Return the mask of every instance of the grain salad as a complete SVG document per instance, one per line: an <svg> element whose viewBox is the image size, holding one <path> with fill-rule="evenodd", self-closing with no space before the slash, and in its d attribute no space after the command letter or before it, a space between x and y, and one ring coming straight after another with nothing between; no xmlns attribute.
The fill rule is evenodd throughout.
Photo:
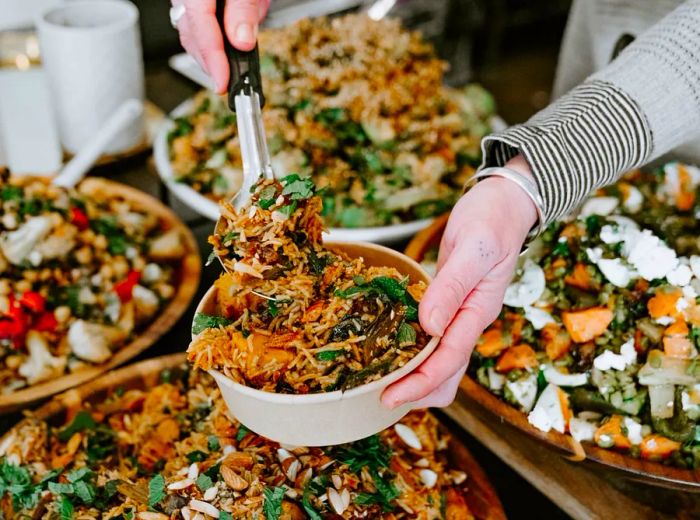
<svg viewBox="0 0 700 520"><path fill-rule="evenodd" d="M363 16L353 15L336 18L305 19L284 28L263 31L260 37L261 65L266 103L263 115L273 167L279 177L294 172L311 177L319 188L324 188L323 201L324 215L329 227L358 227L379 226L435 216L450 208L461 191L462 184L480 161L480 138L490 131L489 121L495 108L491 96L475 84L457 90L442 85L446 64L437 58L433 47L418 34L404 30L396 20L373 21ZM242 183L242 165L234 115L229 111L224 98L203 92L196 97L189 114L177 119L168 137L174 177L215 200L232 197Z"/></svg>
<svg viewBox="0 0 700 520"><path fill-rule="evenodd" d="M117 520L228 519L298 520L380 518L395 520L446 518L450 520L473 519L465 498L467 475L450 464L447 454L450 438L428 411L413 411L393 427L355 443L325 448L286 447L253 433L231 417L215 383L207 374L177 369L162 372L160 381L146 389L123 387L87 404L76 403L49 423L30 414L0 442L0 514L7 518L97 518Z"/></svg>
<svg viewBox="0 0 700 520"><path fill-rule="evenodd" d="M186 251L178 231L165 229L158 218L94 183L86 182L76 189L59 188L37 178L10 177L5 170L0 176L0 392L8 393L77 371L86 366L104 363L123 345L156 318L163 306L174 297L179 264Z"/></svg>
<svg viewBox="0 0 700 520"><path fill-rule="evenodd" d="M349 258L339 252L327 249L322 242L321 200L311 180L293 174L278 181L262 180L255 186L250 205L238 213L227 202L221 206L226 225L210 238L216 254L222 259L227 270L216 282L217 308L215 315L200 314L195 317L192 342L187 355L197 368L219 370L239 382L265 391L301 394L352 388L380 378L404 365L428 343L428 337L418 324L417 307L426 287L423 282L412 283L394 268L366 266L362 258Z"/></svg>
<svg viewBox="0 0 700 520"><path fill-rule="evenodd" d="M697 358L700 345L700 253L697 218L700 169L672 162L655 172L632 172L614 186L603 189L584 203L578 216L551 225L536 244L506 292L503 311L478 342L469 370L482 385L528 414L528 421L539 430L568 433L578 442L589 442L645 459L695 469L700 467L700 365Z"/></svg>

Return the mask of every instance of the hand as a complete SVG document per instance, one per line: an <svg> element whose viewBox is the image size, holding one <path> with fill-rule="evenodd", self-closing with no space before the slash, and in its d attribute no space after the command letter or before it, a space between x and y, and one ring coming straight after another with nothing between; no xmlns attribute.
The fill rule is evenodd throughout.
<svg viewBox="0 0 700 520"><path fill-rule="evenodd" d="M385 406L393 408L407 402L414 402L416 407L446 406L453 401L461 378L465 371L472 351L481 333L500 313L505 291L512 277L522 245L537 218L534 204L524 191L513 182L503 178L491 177L480 182L461 198L453 210L440 245L437 274L420 303L419 316L423 329L430 334L442 338L437 348L430 357L413 372L386 389L381 399ZM506 165L530 177L529 169L524 159L519 156Z"/></svg>
<svg viewBox="0 0 700 520"><path fill-rule="evenodd" d="M216 0L172 0L173 5L184 4L186 8L184 16L177 24L181 43L188 53L196 59L202 67L212 78L218 93L224 93L228 85L230 72L227 58L224 51L223 36L216 17ZM257 40L259 22L265 17L271 0L227 0L224 15L226 36L233 45L240 50L248 51L253 49Z"/></svg>

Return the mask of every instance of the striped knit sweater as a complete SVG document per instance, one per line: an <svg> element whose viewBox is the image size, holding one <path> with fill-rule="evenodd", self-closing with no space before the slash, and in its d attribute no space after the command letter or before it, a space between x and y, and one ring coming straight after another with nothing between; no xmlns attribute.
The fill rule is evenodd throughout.
<svg viewBox="0 0 700 520"><path fill-rule="evenodd" d="M699 142L691 147L692 156L700 162L700 65L700 0L682 2L669 0L575 0L564 37L554 94L569 91L525 123L487 137L483 140L484 166L500 166L520 152L528 162L544 201L544 212L548 222L570 212L595 188L612 182L623 172L642 165L684 144Z"/></svg>

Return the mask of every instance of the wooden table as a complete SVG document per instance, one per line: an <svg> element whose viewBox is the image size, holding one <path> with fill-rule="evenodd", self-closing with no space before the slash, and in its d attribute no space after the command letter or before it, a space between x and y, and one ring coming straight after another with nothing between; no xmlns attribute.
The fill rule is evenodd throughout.
<svg viewBox="0 0 700 520"><path fill-rule="evenodd" d="M630 480L627 475L591 462L574 462L501 420L460 391L455 403L445 410L446 414L461 426L500 459L541 492L571 517L583 520L633 519L638 520L672 518L683 519L700 518L700 495L659 488ZM541 517L533 509L531 517ZM503 495L501 500L508 501Z"/></svg>

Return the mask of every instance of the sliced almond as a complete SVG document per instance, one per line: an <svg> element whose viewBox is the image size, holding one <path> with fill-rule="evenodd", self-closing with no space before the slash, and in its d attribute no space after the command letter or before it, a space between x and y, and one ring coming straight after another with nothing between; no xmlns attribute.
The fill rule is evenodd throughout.
<svg viewBox="0 0 700 520"><path fill-rule="evenodd" d="M190 509L186 506L183 506L180 511L181 515L183 518L183 520L192 520L192 514Z"/></svg>
<svg viewBox="0 0 700 520"><path fill-rule="evenodd" d="M294 484L295 488L299 489L303 489L311 479L313 474L313 470L311 468L307 468L307 469L298 474L296 480L295 478Z"/></svg>
<svg viewBox="0 0 700 520"><path fill-rule="evenodd" d="M422 445L420 440L414 431L409 427L401 423L397 423L394 427L395 431L401 440L408 446L416 450L422 450Z"/></svg>
<svg viewBox="0 0 700 520"><path fill-rule="evenodd" d="M337 490L333 488L328 488L327 491L328 500L332 507L338 515L342 515L346 508L343 500Z"/></svg>
<svg viewBox="0 0 700 520"><path fill-rule="evenodd" d="M248 488L249 484L246 480L239 475L232 469L228 466L221 465L220 472L227 486L235 491L242 491Z"/></svg>
<svg viewBox="0 0 700 520"><path fill-rule="evenodd" d="M281 466L287 477L290 481L294 482L301 467L300 462L295 458L290 457L281 462Z"/></svg>
<svg viewBox="0 0 700 520"><path fill-rule="evenodd" d="M188 471L187 476L189 479L196 480L199 475L199 469L197 463L192 463L189 468Z"/></svg>
<svg viewBox="0 0 700 520"><path fill-rule="evenodd" d="M220 514L219 510L213 505L206 502L200 500L192 499L189 504L191 510L200 512L209 516L213 518L219 518Z"/></svg>
<svg viewBox="0 0 700 520"><path fill-rule="evenodd" d="M185 489L193 485L195 481L189 478L186 478L172 483L167 486L168 491L169 490L180 490Z"/></svg>
<svg viewBox="0 0 700 520"><path fill-rule="evenodd" d="M279 448L277 451L278 459L281 463L282 462L294 456L289 452L289 451L283 448Z"/></svg>
<svg viewBox="0 0 700 520"><path fill-rule="evenodd" d="M342 479L339 475L335 474L332 475L332 480L333 484L336 489L336 490L340 490L342 486Z"/></svg>
<svg viewBox="0 0 700 520"><path fill-rule="evenodd" d="M344 488L340 494L341 498L346 509L349 507L350 503L350 494L347 488Z"/></svg>
<svg viewBox="0 0 700 520"><path fill-rule="evenodd" d="M414 464L415 467L424 468L430 467L429 466L429 462L426 458L422 458L417 461Z"/></svg>
<svg viewBox="0 0 700 520"><path fill-rule="evenodd" d="M213 486L209 488L203 493L203 500L210 502L216 497L218 492L218 488L215 486Z"/></svg>
<svg viewBox="0 0 700 520"><path fill-rule="evenodd" d="M419 472L421 480L426 487L430 488L434 487L437 482L438 477L437 473L429 469L423 469Z"/></svg>

